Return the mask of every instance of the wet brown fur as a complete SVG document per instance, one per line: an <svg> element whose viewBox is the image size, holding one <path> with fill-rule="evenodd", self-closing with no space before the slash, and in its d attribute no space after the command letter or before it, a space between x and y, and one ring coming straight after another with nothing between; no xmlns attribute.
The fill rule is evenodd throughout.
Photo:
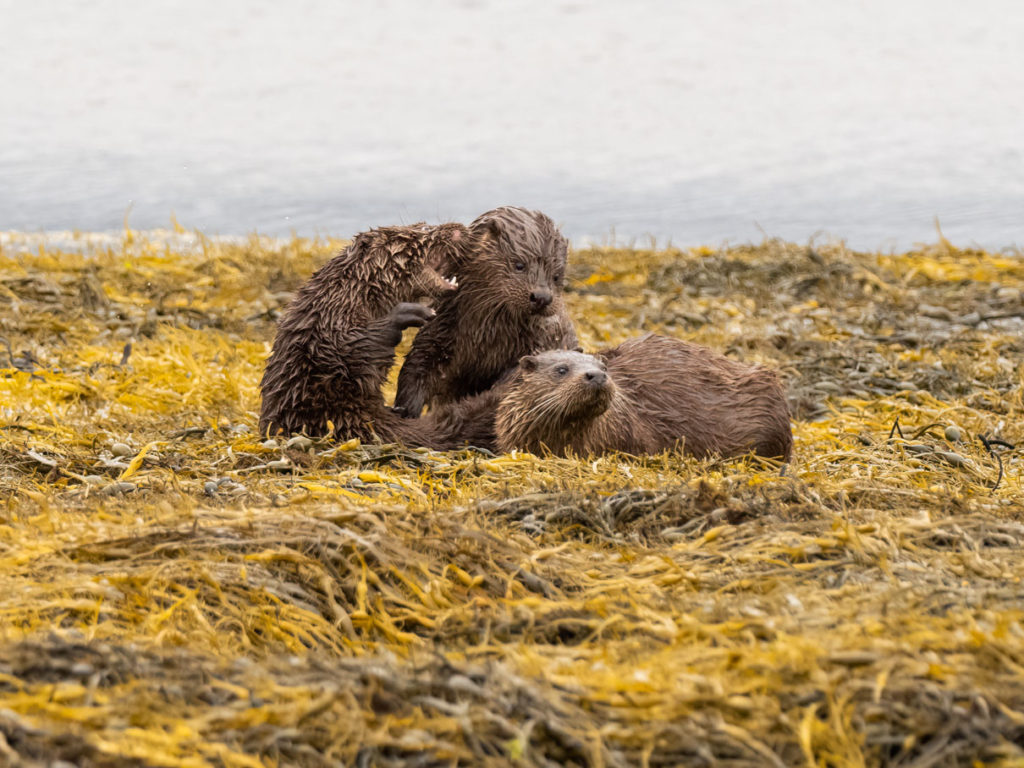
<svg viewBox="0 0 1024 768"><path fill-rule="evenodd" d="M459 290L441 297L435 305L437 316L418 333L400 372L395 407L409 416L417 416L426 404L437 407L490 388L505 371L515 366L521 356L545 349L571 349L577 345L577 335L562 298L568 244L548 216L518 207L499 207L480 216L469 227L478 243L478 252L458 270ZM550 295L551 303L541 307L530 295Z"/></svg>
<svg viewBox="0 0 1024 768"><path fill-rule="evenodd" d="M498 408L496 425L499 451L517 449L539 452L546 448L554 453L582 455L618 451L634 454L653 454L682 445L684 452L699 457L741 455L751 451L761 456L788 460L793 447L788 405L778 376L768 369L735 361L695 344L650 333L595 356L556 350L523 358L518 369L510 375L507 393Z"/></svg>
<svg viewBox="0 0 1024 768"><path fill-rule="evenodd" d="M469 443L487 447L493 444L493 396L477 398L420 419L403 419L385 406L380 390L394 359L394 349L405 327L422 324L434 314L430 309L410 302L421 296L436 296L450 290L437 271L455 272L476 246L472 235L462 224L445 224L434 227L420 225L380 228L357 235L352 244L318 270L300 290L281 319L261 383L262 401L259 427L262 434L305 432L313 436L326 434L332 421L336 437L387 440L444 449Z"/></svg>

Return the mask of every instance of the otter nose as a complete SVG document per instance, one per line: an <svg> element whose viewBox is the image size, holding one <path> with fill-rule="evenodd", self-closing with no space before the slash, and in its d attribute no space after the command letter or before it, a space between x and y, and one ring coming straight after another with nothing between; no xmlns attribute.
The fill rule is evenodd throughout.
<svg viewBox="0 0 1024 768"><path fill-rule="evenodd" d="M530 295L530 300L535 310L545 310L552 302L553 298L551 293L549 290L541 288L535 288Z"/></svg>
<svg viewBox="0 0 1024 768"><path fill-rule="evenodd" d="M607 375L604 371L594 370L592 371L588 371L584 374L584 378L587 384L595 388L603 386L607 380Z"/></svg>

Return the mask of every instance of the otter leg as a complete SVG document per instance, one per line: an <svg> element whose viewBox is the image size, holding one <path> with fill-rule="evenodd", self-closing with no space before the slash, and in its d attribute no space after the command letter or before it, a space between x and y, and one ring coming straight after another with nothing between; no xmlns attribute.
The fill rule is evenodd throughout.
<svg viewBox="0 0 1024 768"><path fill-rule="evenodd" d="M394 411L404 417L411 418L419 417L426 402L428 383L434 366L429 354L425 353L424 347L418 347L414 345L405 359L399 373L397 390L394 403Z"/></svg>
<svg viewBox="0 0 1024 768"><path fill-rule="evenodd" d="M379 374L379 379L370 385L376 388L380 386L394 362L394 348L400 343L403 331L410 327L421 327L434 316L434 309L416 303L404 302L396 305L388 315L373 321L368 324L363 334L363 345L371 347L373 351L368 354L367 359L375 361Z"/></svg>
<svg viewBox="0 0 1024 768"><path fill-rule="evenodd" d="M311 353L322 376L323 385L330 388L332 401L354 396L379 397L379 390L394 361L394 349L401 339L402 331L407 327L424 325L433 315L433 309L414 303L400 303L386 316L369 322L365 327L346 334L333 336L317 335L311 348Z"/></svg>
<svg viewBox="0 0 1024 768"><path fill-rule="evenodd" d="M456 343L456 331L450 319L442 313L438 320L430 323L418 333L411 349L405 359L399 373L394 408L395 412L405 417L412 418L418 417L429 399L437 393L439 381L451 355L451 346Z"/></svg>
<svg viewBox="0 0 1024 768"><path fill-rule="evenodd" d="M435 316L435 310L417 303L409 302L404 302L396 305L388 315L383 318L373 321L367 326L367 338L378 341L383 345L392 349L401 341L402 332L409 327L420 327Z"/></svg>

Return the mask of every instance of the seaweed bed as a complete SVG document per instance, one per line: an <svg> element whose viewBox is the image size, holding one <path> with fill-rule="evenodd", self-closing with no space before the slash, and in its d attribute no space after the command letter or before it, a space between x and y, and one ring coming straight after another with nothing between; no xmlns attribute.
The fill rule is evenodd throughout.
<svg viewBox="0 0 1024 768"><path fill-rule="evenodd" d="M571 253L568 300L588 349L651 330L687 338L784 371L793 403L796 451L786 471L745 460L699 462L676 455L563 459L478 452L432 453L398 446L262 441L255 431L259 379L278 313L303 279L338 247L338 242L165 238L128 232L112 243L21 245L9 235L0 248L0 532L0 764L109 766L428 765L1021 765L1024 758L1024 642L1022 446L1024 442L1024 258L935 244L903 255L857 254L840 245L802 246L773 241L746 247L660 251L598 248Z"/></svg>

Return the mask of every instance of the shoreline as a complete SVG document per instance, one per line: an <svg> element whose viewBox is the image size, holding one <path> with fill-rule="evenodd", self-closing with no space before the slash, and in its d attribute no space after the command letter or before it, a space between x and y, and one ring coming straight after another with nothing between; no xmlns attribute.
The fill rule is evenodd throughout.
<svg viewBox="0 0 1024 768"><path fill-rule="evenodd" d="M356 233L278 236L252 232L248 234L208 234L199 230L178 226L167 228L142 229L82 230L0 230L0 255L30 253L43 248L78 253L129 247L158 247L184 253L198 253L204 244L240 244L256 240L263 247L279 247L294 241L317 243L344 244ZM812 248L840 246L854 253L894 256L920 252L940 245L957 251L989 253L1002 256L1024 258L1024 245L1013 243L996 248L951 243L938 227L934 241L916 243L909 249L861 249L848 246L842 238L821 234L809 237L805 243L765 234L761 241L702 243L679 244L672 241L662 242L651 236L632 237L629 241L619 241L613 232L603 237L591 236L570 239L572 250L684 251L725 251L736 248L756 248L770 242L784 243Z"/></svg>

